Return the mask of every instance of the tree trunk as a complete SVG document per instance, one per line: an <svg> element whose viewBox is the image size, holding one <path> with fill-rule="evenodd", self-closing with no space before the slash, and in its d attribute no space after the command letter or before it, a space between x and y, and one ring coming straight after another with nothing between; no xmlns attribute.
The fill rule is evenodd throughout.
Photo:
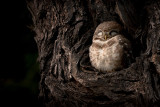
<svg viewBox="0 0 160 107"><path fill-rule="evenodd" d="M78 107L85 106L83 107L106 106L111 106L140 107L138 106L149 107L151 106L156 107L160 106L160 0L95 0L32 0L34 1L27 0L28 7L32 15L34 30L36 34L35 38L38 48L39 56L38 60L40 64L41 76L39 97L45 106L65 107ZM102 73L98 71L91 66L88 51L89 47L92 42L92 37L96 27L101 23L105 21L109 21L111 20L116 21L123 25L125 34L126 34L132 43L133 49L134 62L127 67L119 71Z"/></svg>

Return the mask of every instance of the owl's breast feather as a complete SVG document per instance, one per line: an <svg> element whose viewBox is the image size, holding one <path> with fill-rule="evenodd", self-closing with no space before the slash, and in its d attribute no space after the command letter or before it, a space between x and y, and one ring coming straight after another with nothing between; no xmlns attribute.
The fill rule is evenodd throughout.
<svg viewBox="0 0 160 107"><path fill-rule="evenodd" d="M101 71L112 71L118 69L116 68L121 68L123 67L122 64L123 59L124 55L123 55L125 52L124 47L123 45L128 42L127 40L122 37L124 36L118 35L120 36L116 36L112 38L105 42L106 43L101 43L100 46L98 46L100 44L94 43L90 46L89 53L90 59L92 66ZM101 46L102 44L104 45L102 46Z"/></svg>

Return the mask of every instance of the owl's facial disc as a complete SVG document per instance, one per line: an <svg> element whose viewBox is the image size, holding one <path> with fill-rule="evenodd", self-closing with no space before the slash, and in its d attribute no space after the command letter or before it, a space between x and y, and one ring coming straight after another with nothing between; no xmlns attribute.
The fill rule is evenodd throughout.
<svg viewBox="0 0 160 107"><path fill-rule="evenodd" d="M94 40L106 41L107 40L110 38L112 38L112 37L117 35L118 33L119 35L119 30L118 29L108 30L104 29L102 30L100 29L96 35L98 36L95 36Z"/></svg>

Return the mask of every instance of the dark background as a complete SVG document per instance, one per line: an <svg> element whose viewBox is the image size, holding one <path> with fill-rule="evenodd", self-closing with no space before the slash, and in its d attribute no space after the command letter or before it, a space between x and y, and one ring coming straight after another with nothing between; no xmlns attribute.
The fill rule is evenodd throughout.
<svg viewBox="0 0 160 107"><path fill-rule="evenodd" d="M1 60L0 81L0 107L13 106L29 107L34 106L40 106L40 104L38 101L38 95L39 89L38 91L39 73L39 66L37 60L38 55L37 48L36 44L34 40L34 33L28 26L32 26L32 21L30 12L28 11L27 6L25 0L9 0L11 1L6 1L6 3L1 3L3 7L2 6L1 13L1 45Z"/></svg>

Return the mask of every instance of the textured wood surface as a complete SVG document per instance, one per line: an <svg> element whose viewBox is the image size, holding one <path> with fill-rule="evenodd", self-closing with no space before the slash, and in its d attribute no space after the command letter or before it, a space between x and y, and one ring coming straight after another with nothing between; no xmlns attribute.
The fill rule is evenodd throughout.
<svg viewBox="0 0 160 107"><path fill-rule="evenodd" d="M40 90L39 98L45 106L52 106L59 107L57 106L75 107L110 106L137 107L141 106L146 107L152 106L155 107L159 106L160 98L160 1L156 0L117 0L118 1L112 0L32 0L34 1L27 0L28 7L32 15L34 30L37 35L35 37L39 53L39 60L41 73ZM129 67L119 71L107 73L100 73L91 66L88 55L88 49L91 44L93 33L98 24L104 21L108 21L113 20L123 25L124 29L124 33L128 39L132 42L133 48L134 62Z"/></svg>

